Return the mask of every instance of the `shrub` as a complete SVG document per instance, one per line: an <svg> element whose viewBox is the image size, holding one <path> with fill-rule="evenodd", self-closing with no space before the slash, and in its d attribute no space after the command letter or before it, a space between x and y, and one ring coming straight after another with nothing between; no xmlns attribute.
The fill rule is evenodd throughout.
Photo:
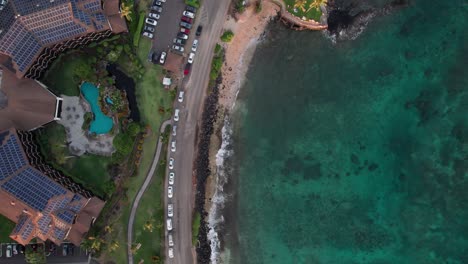
<svg viewBox="0 0 468 264"><path fill-rule="evenodd" d="M215 51L215 55L219 54L219 52L220 52L222 48L220 44L218 43L216 43L215 49L214 53Z"/></svg>
<svg viewBox="0 0 468 264"><path fill-rule="evenodd" d="M133 43L135 47L138 47L140 38L141 36L141 32L143 28L145 20L145 14L143 11L139 16L138 25L135 31L134 33L133 31Z"/></svg>
<svg viewBox="0 0 468 264"><path fill-rule="evenodd" d="M256 13L260 13L262 10L262 5L261 0L258 0L256 3L256 7L255 5L256 9L255 8L256 12Z"/></svg>
<svg viewBox="0 0 468 264"><path fill-rule="evenodd" d="M199 0L185 0L185 4L190 6L198 8L200 7L200 3Z"/></svg>
<svg viewBox="0 0 468 264"><path fill-rule="evenodd" d="M238 0L235 6L236 11L240 13L244 12L245 10L244 0Z"/></svg>
<svg viewBox="0 0 468 264"><path fill-rule="evenodd" d="M224 42L230 42L234 36L234 33L230 30L226 30L228 31L225 31L221 37L221 40Z"/></svg>
<svg viewBox="0 0 468 264"><path fill-rule="evenodd" d="M120 133L114 138L113 143L113 144L118 153L119 153L124 156L129 155L131 152L133 148L133 140L131 136L126 133Z"/></svg>

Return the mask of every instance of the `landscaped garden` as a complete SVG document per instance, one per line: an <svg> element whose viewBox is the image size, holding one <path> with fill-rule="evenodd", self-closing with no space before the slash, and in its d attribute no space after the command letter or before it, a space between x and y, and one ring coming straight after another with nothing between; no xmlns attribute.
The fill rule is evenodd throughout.
<svg viewBox="0 0 468 264"><path fill-rule="evenodd" d="M320 7L322 5L326 5L328 0L282 0L285 2L286 6L288 12L300 18L307 20L312 19L319 22L322 14Z"/></svg>

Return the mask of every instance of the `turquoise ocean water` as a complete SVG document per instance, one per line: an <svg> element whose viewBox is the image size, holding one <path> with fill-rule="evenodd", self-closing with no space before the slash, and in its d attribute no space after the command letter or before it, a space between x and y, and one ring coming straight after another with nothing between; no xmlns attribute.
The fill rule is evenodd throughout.
<svg viewBox="0 0 468 264"><path fill-rule="evenodd" d="M265 41L258 48L238 98L236 110L231 117L233 156L226 162L230 167L228 200L224 213L225 222L224 251L232 263L254 264L261 263L277 264L300 263L340 264L367 263L435 264L440 263L455 264L468 263L468 3L464 1L429 1L415 0L407 7L374 18L359 37L334 44L322 33L289 31L279 24L272 25Z"/></svg>

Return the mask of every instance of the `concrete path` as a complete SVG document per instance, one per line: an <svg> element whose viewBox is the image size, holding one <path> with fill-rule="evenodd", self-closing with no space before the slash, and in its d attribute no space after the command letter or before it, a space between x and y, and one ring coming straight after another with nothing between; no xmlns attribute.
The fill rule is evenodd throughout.
<svg viewBox="0 0 468 264"><path fill-rule="evenodd" d="M146 176L146 178L143 184L140 188L132 205L131 212L129 219L127 233L127 247L128 263L133 264L133 255L131 251L131 248L133 240L133 228L136 212L140 201L143 195L146 190L152 179L159 160L160 155L163 144L161 134L159 137L156 153L155 153L151 167ZM160 134L164 133L167 126L171 124L171 120L167 120L162 123L160 130Z"/></svg>

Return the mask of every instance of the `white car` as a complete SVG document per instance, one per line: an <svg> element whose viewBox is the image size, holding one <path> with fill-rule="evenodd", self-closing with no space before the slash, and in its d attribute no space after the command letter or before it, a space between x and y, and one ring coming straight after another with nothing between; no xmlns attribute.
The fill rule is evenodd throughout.
<svg viewBox="0 0 468 264"><path fill-rule="evenodd" d="M195 56L195 53L192 52L189 54L188 63L192 64Z"/></svg>
<svg viewBox="0 0 468 264"><path fill-rule="evenodd" d="M173 50L181 52L184 52L184 47L177 45L173 45L172 48Z"/></svg>
<svg viewBox="0 0 468 264"><path fill-rule="evenodd" d="M147 37L151 39L153 38L153 34L149 32L145 32L144 31L143 36Z"/></svg>
<svg viewBox="0 0 468 264"><path fill-rule="evenodd" d="M174 258L173 248L172 247L168 249L168 254L169 258Z"/></svg>
<svg viewBox="0 0 468 264"><path fill-rule="evenodd" d="M170 158L169 161L169 169L173 169L174 167L174 158Z"/></svg>
<svg viewBox="0 0 468 264"><path fill-rule="evenodd" d="M176 133L177 129L177 126L173 126L172 129L172 136L176 136L177 132Z"/></svg>
<svg viewBox="0 0 468 264"><path fill-rule="evenodd" d="M184 91L180 91L179 94L178 101L182 103L184 98Z"/></svg>
<svg viewBox="0 0 468 264"><path fill-rule="evenodd" d="M192 18L195 18L195 14L191 12L187 11L184 11L183 13L183 17L184 16L194 19Z"/></svg>
<svg viewBox="0 0 468 264"><path fill-rule="evenodd" d="M149 17L154 19L159 20L160 18L160 14L154 13L149 13Z"/></svg>
<svg viewBox="0 0 468 264"><path fill-rule="evenodd" d="M161 63L159 64L164 64L165 62L166 57L167 53L166 52L162 52L160 58L159 62Z"/></svg>
<svg viewBox="0 0 468 264"><path fill-rule="evenodd" d="M173 217L173 204L168 204L168 217Z"/></svg>
<svg viewBox="0 0 468 264"><path fill-rule="evenodd" d="M6 250L6 256L7 258L11 258L12 256L12 245L10 244L8 244Z"/></svg>
<svg viewBox="0 0 468 264"><path fill-rule="evenodd" d="M168 186L168 198L172 198L173 196L173 187L172 186Z"/></svg>
<svg viewBox="0 0 468 264"><path fill-rule="evenodd" d="M179 114L180 110L179 109L175 109L174 117L174 121L178 122L177 121L179 120Z"/></svg>
<svg viewBox="0 0 468 264"><path fill-rule="evenodd" d="M170 172L169 175L169 179L168 181L169 185L173 185L174 183L175 178L175 174L174 172Z"/></svg>
<svg viewBox="0 0 468 264"><path fill-rule="evenodd" d="M145 22L148 24L155 26L157 25L157 21L153 19L149 18L146 18Z"/></svg>
<svg viewBox="0 0 468 264"><path fill-rule="evenodd" d="M172 152L176 152L176 141L172 141L171 144L171 150Z"/></svg>
<svg viewBox="0 0 468 264"><path fill-rule="evenodd" d="M166 222L167 228L167 230L170 231L173 229L172 224L172 220L170 217L169 220L168 218Z"/></svg>
<svg viewBox="0 0 468 264"><path fill-rule="evenodd" d="M195 39L192 45L191 51L192 50L194 52L196 52L198 45L198 41L199 43L198 39Z"/></svg>
<svg viewBox="0 0 468 264"><path fill-rule="evenodd" d="M171 233L169 234L168 235L168 243L170 247L173 247L174 245L173 237Z"/></svg>

